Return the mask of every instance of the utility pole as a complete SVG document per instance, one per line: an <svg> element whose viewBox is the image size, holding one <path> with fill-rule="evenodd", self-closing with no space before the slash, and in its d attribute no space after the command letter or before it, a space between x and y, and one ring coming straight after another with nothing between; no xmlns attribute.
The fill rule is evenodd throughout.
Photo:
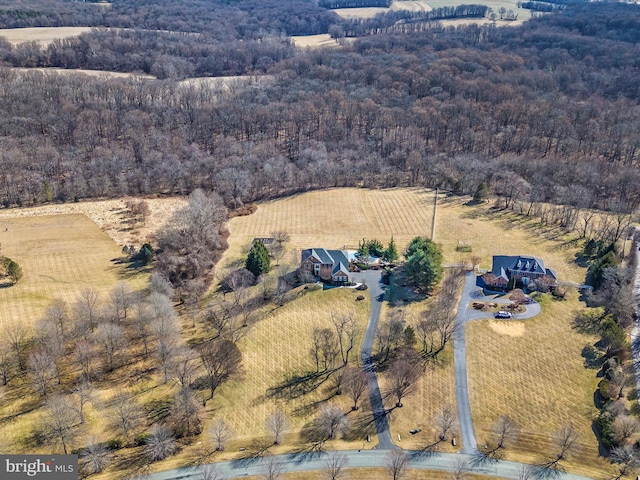
<svg viewBox="0 0 640 480"><path fill-rule="evenodd" d="M434 200L433 217L432 223L431 240L435 242L436 221L438 200L439 188L437 186Z"/></svg>

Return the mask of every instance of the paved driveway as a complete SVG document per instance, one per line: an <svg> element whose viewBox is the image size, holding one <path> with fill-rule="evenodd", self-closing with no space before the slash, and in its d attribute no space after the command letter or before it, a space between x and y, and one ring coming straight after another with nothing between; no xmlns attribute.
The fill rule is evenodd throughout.
<svg viewBox="0 0 640 480"><path fill-rule="evenodd" d="M353 274L353 277L356 282L366 281L368 288L371 304L371 309L368 324L364 336L361 354L361 362L363 367L367 374L368 382L368 390L378 438L378 449L391 449L395 447L392 441L387 415L384 405L371 358L372 350L380 315L384 292L384 288L381 281L382 275L381 271L368 270L363 272Z"/></svg>
<svg viewBox="0 0 640 480"><path fill-rule="evenodd" d="M454 342L454 364L457 406L461 435L463 442L462 453L473 454L478 451L470 408L467 377L465 325L468 321L493 318L493 314L473 309L470 305L472 301L490 301L494 303L510 303L509 298L488 298L483 295L481 288L476 286L476 274L472 272L467 272L462 295L459 304L455 321ZM512 320L521 320L531 318L539 314L542 309L537 302L526 306L525 312L514 315Z"/></svg>

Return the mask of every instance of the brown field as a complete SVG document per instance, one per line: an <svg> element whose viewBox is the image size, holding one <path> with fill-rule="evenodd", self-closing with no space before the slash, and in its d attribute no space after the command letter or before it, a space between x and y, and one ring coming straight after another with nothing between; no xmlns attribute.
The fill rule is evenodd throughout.
<svg viewBox="0 0 640 480"><path fill-rule="evenodd" d="M24 276L15 286L0 289L0 325L18 321L33 324L42 314L52 300L58 298L72 303L83 289L91 288L104 293L125 278L124 267L115 265L111 260L120 256L120 248L86 216L77 214L18 218L0 218L0 240L3 254L15 260L22 268Z"/></svg>
<svg viewBox="0 0 640 480"><path fill-rule="evenodd" d="M398 249L403 249L414 236L429 235L431 230L433 195L432 191L421 189L405 189L371 190L352 188L346 188L311 192L261 204L253 215L233 218L229 225L231 233L230 246L221 262L222 267L228 266L245 254L245 249L254 237L270 236L271 232L282 229L290 234L289 251L295 255L295 261L299 263L299 250L312 247L341 248L345 247L355 249L363 238L377 238L386 244L393 235Z"/></svg>
<svg viewBox="0 0 640 480"><path fill-rule="evenodd" d="M335 39L331 38L329 34L319 34L315 35L297 36L292 36L291 39L293 45L300 48L336 48L340 46L338 42Z"/></svg>
<svg viewBox="0 0 640 480"><path fill-rule="evenodd" d="M595 440L589 428L594 411L592 393L597 382L593 371L583 369L580 349L592 339L575 333L569 326L570 318L581 306L575 296L564 302L547 302L542 315L515 329L493 321L471 323L468 329L469 384L477 435L480 442L497 412L508 412L522 425L521 443L512 458L535 462L548 447L550 437L560 422L572 419L582 432L583 466L570 464L572 472L606 471L596 457ZM222 417L236 432L225 453L212 453L210 441L204 433L175 456L153 465L154 472L198 461L214 461L238 458L241 446L251 450L253 441L265 438L264 420L277 404L292 416L292 428L280 447L268 449L271 454L300 449L299 430L312 420L322 402L335 402L349 412L348 398L333 396L328 382L300 399L276 399L265 394L288 375L311 369L310 330L316 326L329 326L331 311L351 311L364 329L370 302L355 302L356 291L339 289L324 292L300 289L298 297L281 307L268 306L256 313L262 317L239 343L243 353L244 375L222 386L206 408L206 422ZM150 237L185 200L177 199L148 200L152 213L146 225L131 231L122 212L124 201L92 202L0 211L0 240L4 253L20 263L26 276L18 286L0 291L0 302L11 307L11 317L36 319L56 288L72 299L75 284L65 283L73 280L105 291L119 278L119 271L109 260L120 255L120 247L96 227L96 223L121 244L141 242ZM392 234L401 252L414 235L430 235L434 193L424 189L369 190L350 188L312 192L261 204L253 215L230 220L230 247L217 267L219 272L239 267L252 238L283 229L291 235L284 263L296 266L302 247L355 248L361 238L378 238L386 244ZM536 222L489 208L488 204L470 207L463 204L465 199L440 197L436 235L447 263L456 263L477 255L481 267L490 268L491 254L536 254L563 279L580 282L585 272L573 263L576 245L557 228L541 229ZM445 404L455 405L452 353L446 352L439 367L426 370L415 393L390 415L394 439L404 448L423 448L433 436L432 419ZM138 400L150 407L171 397L174 387L162 385L156 371L134 384ZM28 441L42 411L36 407L6 429L9 443L22 450L33 450ZM354 425L347 441L331 441L327 449L361 448L367 433L372 433L366 405L355 414L350 412ZM111 438L97 401L73 448L82 446L91 432L103 441ZM112 396L114 381L145 371L143 365L133 364L97 385L101 399ZM0 417L18 413L30 406L29 394L5 399L0 393ZM117 454L121 467L138 454L140 449L124 449ZM410 323L425 306L422 302L404 306ZM192 328L190 318L185 318L185 338L202 334L202 327ZM98 478L122 478L122 471L116 466ZM474 251L466 254L455 251L459 241L467 242ZM25 296L3 300L1 296L20 292L21 286ZM31 272L55 271L52 279ZM408 434L410 428L423 428L421 433L413 437ZM30 286L30 277L42 283ZM376 444L375 436L365 449ZM76 215L38 216L69 213Z"/></svg>
<svg viewBox="0 0 640 480"><path fill-rule="evenodd" d="M373 18L375 15L389 11L407 10L412 11L428 11L432 10L431 2L420 0L411 0L407 1L395 1L392 3L390 8L378 7L356 8L351 8L337 9L331 10L341 17L349 19L354 18Z"/></svg>
<svg viewBox="0 0 640 480"><path fill-rule="evenodd" d="M61 39L71 37L78 36L83 33L91 31L92 27L36 27L32 28L0 29L0 37L4 37L6 40L15 45L24 42L35 41L45 46L57 39Z"/></svg>
<svg viewBox="0 0 640 480"><path fill-rule="evenodd" d="M596 370L584 368L581 350L586 344L595 342L596 338L578 333L570 326L575 313L585 307L574 290L566 301L558 301L547 297L542 301L543 311L539 317L517 323L517 327L504 327L508 322L481 321L471 322L467 327L467 350L470 402L478 444L482 445L489 434L492 422L500 415L510 415L522 430L515 448L507 450L507 458L532 463L541 461L552 448L552 434L570 422L580 431L579 452L567 464L572 472L589 476L612 473L610 464L598 456L598 443L592 429L592 422L598 412L594 405L593 393L597 388Z"/></svg>
<svg viewBox="0 0 640 480"><path fill-rule="evenodd" d="M449 345L441 355L437 362L428 365L419 380L415 392L403 399L403 408L393 408L396 402L391 398L385 400L385 407L392 410L390 417L390 425L393 441L400 447L404 449L420 450L434 443L436 437L433 419L449 404L456 410L455 382L452 345ZM393 310L403 310L406 322L415 328L421 312L426 309L428 301L407 304L402 307L390 307L384 303L381 315L381 320ZM459 451L462 446L461 440L458 435L457 447L453 447L449 440L438 445L438 451L451 452ZM384 392L387 383L384 374L380 374L379 379L381 391ZM411 435L409 431L413 429L421 429L419 433ZM402 440L398 442L398 434Z"/></svg>

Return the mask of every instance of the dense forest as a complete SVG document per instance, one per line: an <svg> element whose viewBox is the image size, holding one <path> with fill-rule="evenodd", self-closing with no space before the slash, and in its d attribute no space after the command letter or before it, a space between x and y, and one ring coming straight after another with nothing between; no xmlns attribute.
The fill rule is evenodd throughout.
<svg viewBox="0 0 640 480"><path fill-rule="evenodd" d="M95 32L79 40L60 41L45 54L71 66L84 65L72 59L93 58L92 68L116 69L120 51L137 69L170 78L201 74L246 73L268 75L261 84L237 85L230 89L186 86L173 81L100 79L0 70L0 200L6 205L107 196L187 193L199 187L217 190L229 205L316 188L349 185L373 187L403 185L437 186L472 195L484 181L511 206L519 202L547 202L628 212L640 205L640 82L640 8L631 4L571 4L563 12L534 19L519 27L472 26L452 28L433 23L409 35L373 35L335 49L305 51L293 48L285 38L265 36L262 42L230 42L224 54L203 43L201 35L154 32ZM0 55L10 66L21 48L3 44ZM205 60L235 62L234 66L205 66ZM89 43L92 35L105 41Z"/></svg>

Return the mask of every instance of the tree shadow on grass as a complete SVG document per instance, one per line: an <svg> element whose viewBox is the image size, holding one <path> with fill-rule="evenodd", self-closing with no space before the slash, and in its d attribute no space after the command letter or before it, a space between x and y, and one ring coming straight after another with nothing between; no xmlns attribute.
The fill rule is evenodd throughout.
<svg viewBox="0 0 640 480"><path fill-rule="evenodd" d="M266 397L270 398L290 400L303 396L315 390L325 382L327 381L332 372L325 371L323 372L305 372L301 374L297 374L287 375L283 381L267 390Z"/></svg>
<svg viewBox="0 0 640 480"><path fill-rule="evenodd" d="M353 410L347 414L350 415L357 412L355 417L352 421L351 426L348 431L344 434L343 439L349 441L365 440L367 437L375 435L377 433L374 415L370 408L361 408L358 410Z"/></svg>

